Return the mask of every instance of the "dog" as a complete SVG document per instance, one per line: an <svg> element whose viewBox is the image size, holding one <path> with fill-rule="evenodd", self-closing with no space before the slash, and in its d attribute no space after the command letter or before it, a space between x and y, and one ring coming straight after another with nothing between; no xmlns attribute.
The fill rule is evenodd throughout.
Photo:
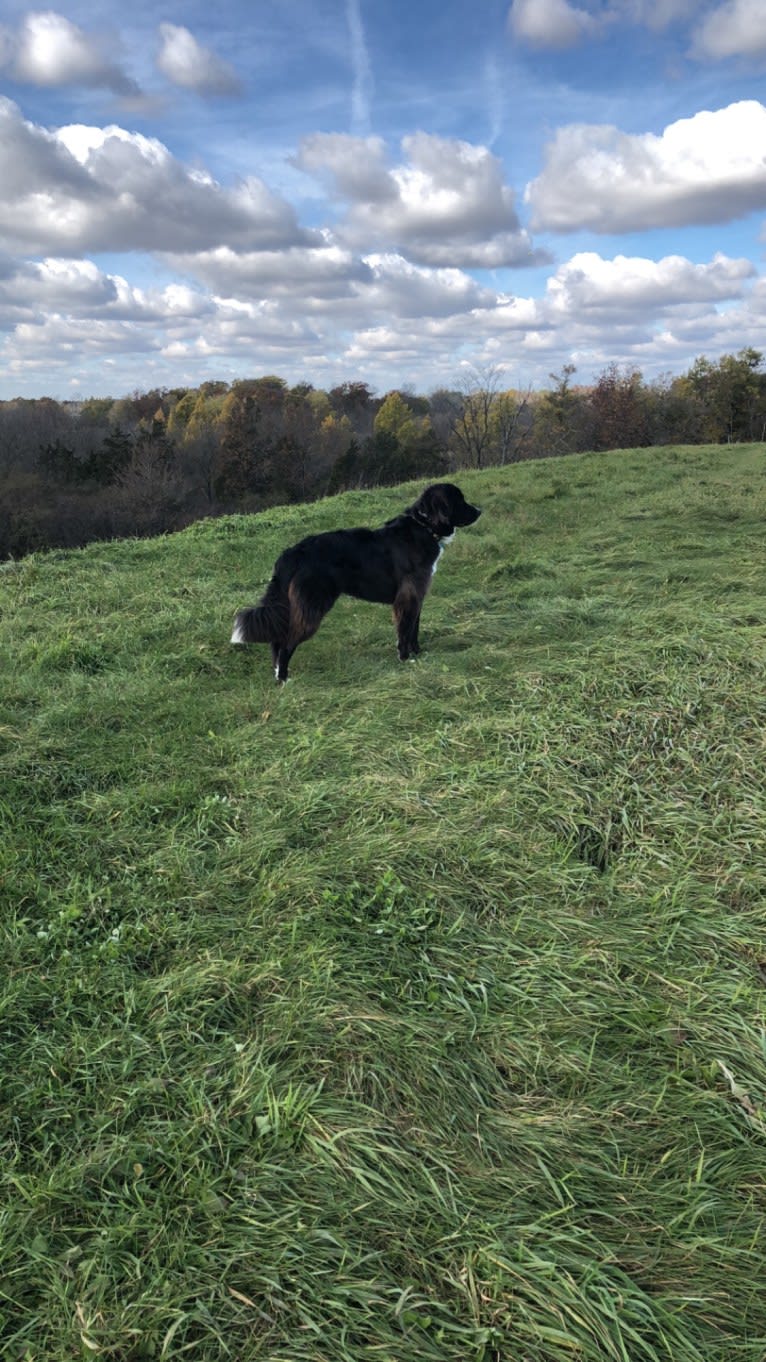
<svg viewBox="0 0 766 1362"><path fill-rule="evenodd" d="M278 559L270 582L259 604L236 612L231 644L269 643L277 682L286 683L290 661L297 647L315 634L323 619L341 594L392 606L401 662L419 654L419 624L422 605L445 544L451 541L457 528L473 524L482 512L467 501L458 487L450 483L429 485L413 505L377 529L362 528L342 529L310 536L284 551Z"/></svg>

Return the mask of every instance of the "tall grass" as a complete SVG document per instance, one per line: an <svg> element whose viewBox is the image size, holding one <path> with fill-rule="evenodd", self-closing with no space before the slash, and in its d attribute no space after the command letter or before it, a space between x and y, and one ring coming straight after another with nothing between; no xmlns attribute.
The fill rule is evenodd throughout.
<svg viewBox="0 0 766 1362"><path fill-rule="evenodd" d="M42 1362L88 1357L250 1362L602 1362L761 1362L766 1352L764 1213L766 1209L766 902L764 680L764 446L614 452L460 476L485 515L447 550L424 610L422 658L401 667L387 610L345 599L293 661L291 684L276 689L265 649L229 649L230 617L262 588L278 549L311 530L384 519L412 495L399 489L201 524L173 537L36 556L1 568L3 687L0 861L4 882L0 1148L0 1335L3 1358Z"/></svg>

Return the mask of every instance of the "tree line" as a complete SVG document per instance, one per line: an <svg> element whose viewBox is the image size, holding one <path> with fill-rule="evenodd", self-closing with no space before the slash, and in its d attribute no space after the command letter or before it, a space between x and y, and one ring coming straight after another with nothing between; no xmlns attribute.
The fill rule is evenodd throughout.
<svg viewBox="0 0 766 1362"><path fill-rule="evenodd" d="M763 354L751 348L711 361L701 356L684 375L646 382L639 370L609 365L591 386L577 385L574 365L566 365L543 391L506 389L499 368L476 369L462 385L421 396L399 389L378 397L365 382L346 382L326 391L305 383L292 386L272 375L232 383L208 382L193 389L154 390L116 399L58 402L48 398L0 401L0 557L17 557L42 548L80 546L94 539L152 535L181 528L196 519L237 511L249 512L280 503L308 501L341 490L393 484L411 478L438 478L465 467L478 468L582 451L673 444L766 440L766 377Z"/></svg>

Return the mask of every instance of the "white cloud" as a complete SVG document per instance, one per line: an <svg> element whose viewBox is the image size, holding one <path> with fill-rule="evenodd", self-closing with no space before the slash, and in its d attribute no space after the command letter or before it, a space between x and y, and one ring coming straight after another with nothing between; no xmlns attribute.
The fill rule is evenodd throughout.
<svg viewBox="0 0 766 1362"><path fill-rule="evenodd" d="M620 21L644 26L655 32L660 32L675 23L679 23L698 13L700 8L699 0L613 0L612 4L605 10L602 17L605 25L612 26Z"/></svg>
<svg viewBox="0 0 766 1362"><path fill-rule="evenodd" d="M362 138L347 134L329 133L314 133L302 139L299 150L292 163L297 167L329 183L339 196L354 201L366 201L373 204L398 197L396 185L388 169L385 143L380 137L370 136Z"/></svg>
<svg viewBox="0 0 766 1362"><path fill-rule="evenodd" d="M591 14L569 3L569 0L513 0L508 17L510 31L516 38L536 46L548 48L565 48L573 45L597 30L597 22Z"/></svg>
<svg viewBox="0 0 766 1362"><path fill-rule="evenodd" d="M17 261L0 276L0 308L16 314L31 323L41 316L58 316L60 326L67 320L73 323L84 321L147 323L153 326L171 324L181 318L199 320L216 312L215 305L209 295L177 283L148 291L131 285L123 276L104 272L91 260L46 258L38 262Z"/></svg>
<svg viewBox="0 0 766 1362"><path fill-rule="evenodd" d="M179 370L172 365L183 358L200 365L196 380L201 382L206 359L239 357L246 363L255 346L275 357L293 355L302 348L319 353L322 341L305 319L288 315L272 302L248 303L232 299L222 299L175 283L150 291L131 287L122 277L103 274L94 263L48 260L37 266L22 264L0 281L0 315L11 332L2 349L4 367L12 374L77 365L83 369L95 363L120 363L120 356L140 359L142 371L153 372L167 358L166 379ZM155 356L154 369L147 362L147 356Z"/></svg>
<svg viewBox="0 0 766 1362"><path fill-rule="evenodd" d="M235 251L225 245L211 250L181 255L174 253L168 257L170 263L185 274L194 276L219 295L244 298L293 298L299 306L308 308L333 299L353 297L352 285L355 281L368 282L373 278L371 268L348 249L337 244L328 243L315 247L293 247L281 250Z"/></svg>
<svg viewBox="0 0 766 1362"><path fill-rule="evenodd" d="M756 272L751 262L743 259L734 260L718 253L709 264L694 264L682 256L669 256L656 261L647 258L618 256L608 261L592 251L575 255L548 280L547 299L556 312L568 314L573 320L585 313L602 318L619 315L625 319L640 312L646 317L666 314L668 309L693 303L729 300L743 296L743 282L755 276Z"/></svg>
<svg viewBox="0 0 766 1362"><path fill-rule="evenodd" d="M174 84L202 95L228 95L240 93L241 83L233 67L208 49L202 46L186 27L166 22L160 25L161 46L157 59L157 65L166 77Z"/></svg>
<svg viewBox="0 0 766 1362"><path fill-rule="evenodd" d="M714 7L696 0L617 0L591 8L582 8L568 0L512 0L508 16L508 30L517 40L542 49L566 49L588 38L597 39L603 37L621 23L642 26L657 34L673 25L696 20L692 35L691 55L703 59L726 59L734 56L757 57L766 54L766 0L725 0Z"/></svg>
<svg viewBox="0 0 766 1362"><path fill-rule="evenodd" d="M339 324L353 317L355 325L380 317L409 319L426 316L444 316L495 306L495 292L482 287L468 274L455 268L431 268L418 266L395 253L373 254L363 258L336 243L329 242L321 248L295 248L282 252L237 253L228 248L170 258L175 267L205 283L215 294L226 298L276 300L300 313L321 314Z"/></svg>
<svg viewBox="0 0 766 1362"><path fill-rule="evenodd" d="M704 111L669 125L659 137L653 134L629 135L610 125L573 124L559 129L548 148L542 174L527 186L525 198L532 210L533 227L564 231L587 226L598 232L617 232L654 227L730 221L766 205L766 106L750 99L714 112Z"/></svg>
<svg viewBox="0 0 766 1362"><path fill-rule="evenodd" d="M617 256L610 260L592 252L582 252L561 264L548 280L543 298L496 296L492 304L482 299L482 306L429 323L432 332L466 338L472 331L475 341L485 337L526 338L532 332L539 338L546 333L559 346L565 336L573 343L586 337L598 337L605 350L619 333L649 335L660 318L676 318L710 312L711 306L749 298L749 281L757 275L751 262L718 255L707 264L695 264L682 256L670 256L657 261L641 257Z"/></svg>
<svg viewBox="0 0 766 1362"><path fill-rule="evenodd" d="M699 0L627 0L627 12L629 17L655 31L661 30L692 15L699 10Z"/></svg>
<svg viewBox="0 0 766 1362"><path fill-rule="evenodd" d="M120 294L129 292L126 282L104 274L93 262L52 259L45 259L39 262L24 262L0 282L0 298L13 301L14 305L25 309L66 310L70 312L83 312L88 315L114 305Z"/></svg>
<svg viewBox="0 0 766 1362"><path fill-rule="evenodd" d="M75 356L77 364L86 359L103 359L121 355L142 355L149 350L160 350L160 340L154 332L129 322L88 318L82 319L53 312L39 322L23 322L15 329L12 342L6 346L9 367L15 368L28 359L38 368L41 362L52 367L71 365Z"/></svg>
<svg viewBox="0 0 766 1362"><path fill-rule="evenodd" d="M525 287L543 296L509 295L523 275L500 275L501 285L468 271L541 262L519 218L511 183L501 161L483 144L415 132L390 153L381 137L312 132L292 162L320 183L311 185L293 169L279 180L321 227L304 229L293 206L256 176L223 185L201 164L189 167L162 140L120 127L73 123L55 130L27 120L9 100L0 99L0 323L9 334L0 354L5 391L26 373L30 392L59 371L62 387L84 371L83 391L119 391L269 371L328 384L359 375L380 389L409 381L421 390L453 381L460 361L503 365L510 382L548 382L548 375L574 356L583 382L611 361L639 364L648 373L757 340L765 322L766 286L749 261L713 253L727 238L717 230L704 264L685 258L683 236L675 232L672 253L661 260L581 250ZM725 221L766 202L766 105L751 101L670 124L661 135L628 135L616 127L584 124L561 128L551 142L543 171L527 190L536 223L560 231L585 225L604 232L683 222ZM620 18L658 26L680 16L672 1L623 0ZM233 152L229 116L215 129L219 154L249 170L256 153L245 128ZM347 113L346 31L338 45L336 107ZM282 146L271 147L269 177L278 176L288 156ZM97 261L97 252L124 252L124 262L107 272Z"/></svg>
<svg viewBox="0 0 766 1362"><path fill-rule="evenodd" d="M533 379L547 387L549 373L572 359L582 368L583 382L612 362L643 365L648 376L664 372L669 363L686 364L707 348L736 350L742 346L742 334L752 334L754 319L766 309L766 285L760 280L751 285L755 272L750 262L717 256L706 265L696 265L682 257L668 257L657 262L642 257L605 259L594 253L581 253L561 265L549 281L544 298L496 296L495 302L446 315L425 316L419 325L416 336L385 321L358 327L347 352L347 359L368 373L388 365L394 373L407 365L413 373L428 372L432 384L453 381L457 354L465 355L467 362L498 364L515 384Z"/></svg>
<svg viewBox="0 0 766 1362"><path fill-rule="evenodd" d="M330 174L339 195L349 201L349 211L338 229L347 241L361 248L381 247L401 253L419 265L473 268L493 268L534 263L540 260L518 220L512 190L504 181L501 162L485 147L419 132L402 139L403 162L387 170L381 141L317 134L303 142L295 163L310 172Z"/></svg>
<svg viewBox="0 0 766 1362"><path fill-rule="evenodd" d="M16 34L6 30L0 49L0 64L9 64L16 80L39 86L52 88L70 85L107 88L119 95L136 95L139 87L108 54L105 40L89 36L68 19L53 11L28 13Z"/></svg>
<svg viewBox="0 0 766 1362"><path fill-rule="evenodd" d="M270 249L311 242L315 235L299 227L292 207L274 194L254 176L226 190L204 171L192 171L174 158L162 142L115 126L102 128L73 125L50 132L24 120L12 101L0 99L0 179L5 191L0 200L0 245L33 253L72 254L102 250L122 251L139 250L164 251L203 250L222 244L252 249Z"/></svg>
<svg viewBox="0 0 766 1362"><path fill-rule="evenodd" d="M495 300L494 291L479 286L471 276L456 268L425 268L416 266L399 255L392 253L365 257L372 274L370 285L358 285L356 291L361 303L382 315L412 319L420 317L462 315L471 310L493 307Z"/></svg>
<svg viewBox="0 0 766 1362"><path fill-rule="evenodd" d="M558 267L543 298L511 297L483 289L459 271L428 270L393 256L368 257L366 273L351 279L355 300L340 292L323 297L311 286L312 306L297 292L263 297L224 296L175 282L151 291L136 287L120 276L103 274L93 262L48 259L37 265L0 263L0 315L11 332L2 351L2 363L15 381L24 375L91 372L103 388L104 364L114 364L107 386L117 394L134 386L135 365L140 365L143 385L197 383L212 375L231 378L256 369L331 384L355 374L381 387L401 383L403 372L422 391L454 380L460 354L467 362L499 364L512 384L549 383L548 374L574 358L583 382L612 362L637 364L648 376L689 364L697 354L735 351L765 323L766 280L754 279L750 263L717 256L702 266L675 255L656 262L641 257L605 259L589 251L575 256ZM348 257L335 256L339 270L354 266ZM307 277L316 265L307 252L303 262ZM93 378L80 386L93 391Z"/></svg>
<svg viewBox="0 0 766 1362"><path fill-rule="evenodd" d="M726 0L704 19L695 33L691 54L700 58L724 59L731 57L763 57L766 53L766 0Z"/></svg>

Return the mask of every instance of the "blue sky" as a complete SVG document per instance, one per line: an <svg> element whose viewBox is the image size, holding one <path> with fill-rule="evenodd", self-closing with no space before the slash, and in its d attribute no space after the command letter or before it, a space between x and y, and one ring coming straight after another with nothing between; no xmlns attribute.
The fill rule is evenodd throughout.
<svg viewBox="0 0 766 1362"><path fill-rule="evenodd" d="M274 373L321 387L359 378L375 388L460 386L492 368L511 387L543 386L568 363L585 383L611 363L640 368L647 377L683 372L696 357L766 346L766 0L508 0L500 2L343 0L144 4L78 3L43 10L4 0L0 28L0 396L79 398Z"/></svg>

